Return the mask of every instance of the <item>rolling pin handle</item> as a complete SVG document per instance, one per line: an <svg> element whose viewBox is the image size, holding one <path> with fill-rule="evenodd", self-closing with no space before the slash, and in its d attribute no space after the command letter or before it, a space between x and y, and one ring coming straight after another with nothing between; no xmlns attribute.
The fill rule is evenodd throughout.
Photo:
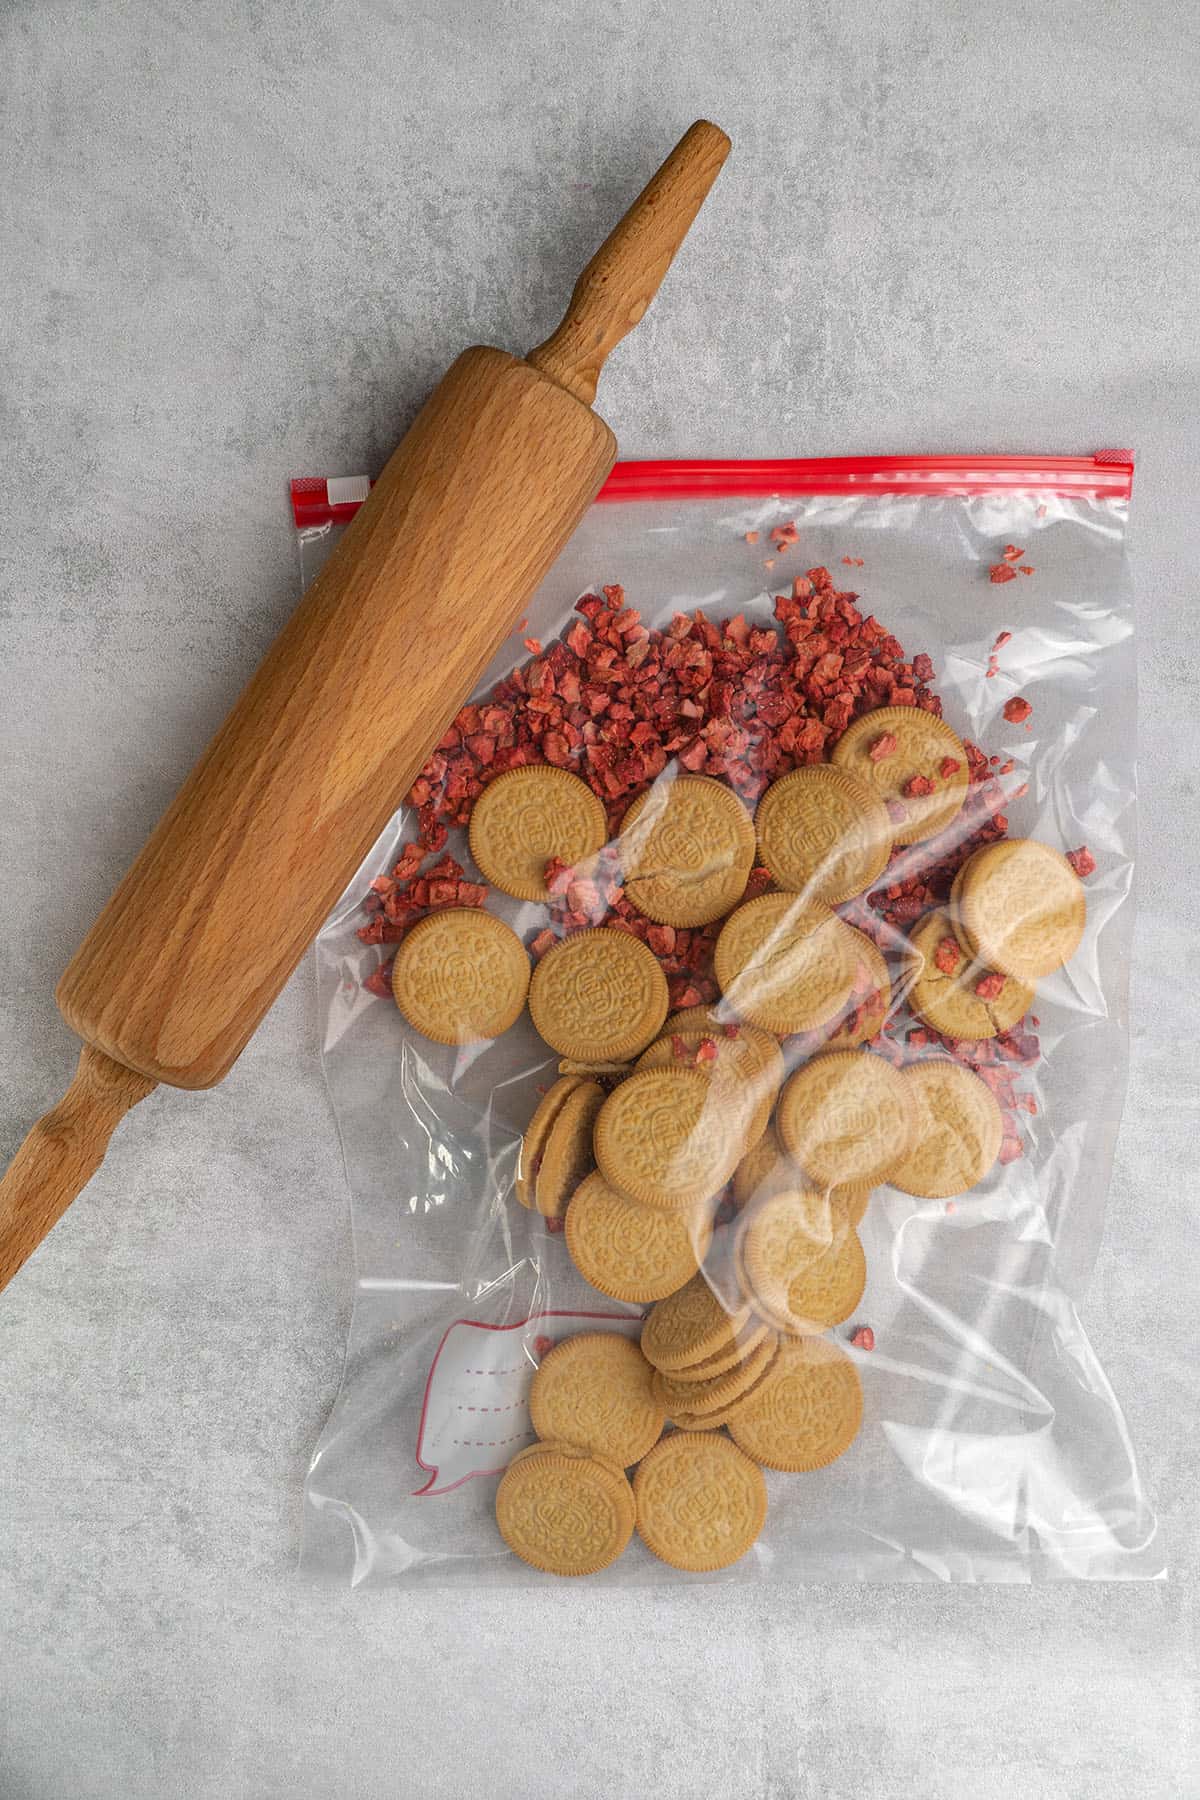
<svg viewBox="0 0 1200 1800"><path fill-rule="evenodd" d="M91 1045L84 1045L74 1080L61 1101L34 1124L0 1182L0 1289L4 1288L99 1167L113 1131L129 1109L155 1089L158 1083L125 1067Z"/></svg>
<svg viewBox="0 0 1200 1800"><path fill-rule="evenodd" d="M589 263L576 284L564 318L552 336L525 359L588 406L594 401L598 379L606 357L644 315L730 151L730 140L720 128L704 119L692 125Z"/></svg>

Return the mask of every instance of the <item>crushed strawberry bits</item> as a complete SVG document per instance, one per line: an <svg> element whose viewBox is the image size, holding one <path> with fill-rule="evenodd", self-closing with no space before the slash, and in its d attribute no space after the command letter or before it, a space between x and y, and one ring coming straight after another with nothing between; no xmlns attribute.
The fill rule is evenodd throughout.
<svg viewBox="0 0 1200 1800"><path fill-rule="evenodd" d="M1000 585L1013 580L1019 575L1031 576L1036 572L1033 566L1021 563L1025 553L1024 549L1009 543L1001 552L1001 559L989 567L989 576L991 583Z"/></svg>
<svg viewBox="0 0 1200 1800"><path fill-rule="evenodd" d="M616 585L582 597L565 636L499 683L487 701L463 707L411 789L424 841L435 852L444 847L444 828L465 824L473 800L491 778L509 768L543 760L580 773L606 803L614 827L629 804L675 758L681 768L722 778L752 805L773 778L800 764L823 761L836 738L857 714L885 705L916 705L940 715L940 702L928 686L934 669L928 657L908 662L898 641L856 606L856 594L837 590L828 569L817 567L793 581L791 594L776 597L776 625L751 626L741 614L717 624L702 613L676 615L665 632L647 627Z"/></svg>
<svg viewBox="0 0 1200 1800"><path fill-rule="evenodd" d="M407 927L429 912L451 907L476 907L484 905L488 891L487 885L466 880L463 866L450 855L444 855L421 875L419 871L430 849L420 840L406 845L391 874L376 877L363 901L364 911L371 915L369 923L358 930L360 940L368 944L396 943L402 938Z"/></svg>
<svg viewBox="0 0 1200 1800"><path fill-rule="evenodd" d="M377 877L364 901L363 943L395 945L414 921L442 907L483 906L489 891L445 850L450 829L465 826L477 795L499 774L528 764L548 763L580 774L605 805L611 839L630 805L669 765L727 782L752 808L769 783L795 767L823 762L852 719L883 706L912 706L941 716L931 657L922 652L909 659L900 643L821 567L812 567L774 600L774 624L677 613L665 630L648 627L615 584L582 597L564 637L545 646L527 639L531 655L484 698L462 707L411 787L420 835L404 847L391 873ZM626 899L612 847L578 868L552 861L544 871L550 898L544 923L527 947L535 961L569 931L600 923L630 932L650 946L666 974L673 1009L706 1004L718 995L711 962L720 924L687 929L652 922ZM955 873L972 851L1007 834L1006 797L984 752L967 742L968 789L963 811L945 838L894 849L878 888L839 910L885 952L902 950L910 924L932 906L946 903ZM1005 1114L1003 1161L1022 1154L1018 1114L1037 1111L1032 1096L1017 1092L1016 1078L1040 1056L1038 1038L1022 1027L980 1044L946 1039L914 1022L905 1008L889 1012L865 969L846 1012L825 1031L790 1040L793 1051L813 1050L838 1033L853 1033L896 1062L939 1044L989 1083ZM936 964L947 975L960 970L961 948L948 936L937 945ZM884 730L869 747L871 761L884 761L898 750L896 734ZM774 551L788 551L800 535L790 523L768 533ZM1004 976L984 973L974 987L981 999L997 998ZM364 984L372 994L388 994L391 964L384 964ZM902 791L911 800L933 793L933 781L915 774ZM1033 708L1018 696L1003 708L1008 722L1024 722ZM749 899L771 885L766 868L754 869L745 894ZM699 1062L717 1055L714 1039L680 1049ZM1009 580L1022 550L1008 545L998 566ZM1083 846L1070 857L1081 876L1096 866ZM1000 632L989 655L989 675L1011 633ZM959 773L960 761L948 756L938 770L943 780ZM902 800L888 803L894 818L908 817Z"/></svg>

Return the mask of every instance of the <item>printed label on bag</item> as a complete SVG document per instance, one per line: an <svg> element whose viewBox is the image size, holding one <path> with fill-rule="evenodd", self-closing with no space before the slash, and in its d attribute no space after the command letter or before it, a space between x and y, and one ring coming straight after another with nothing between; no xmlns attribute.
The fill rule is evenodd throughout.
<svg viewBox="0 0 1200 1800"><path fill-rule="evenodd" d="M474 1477L499 1474L518 1451L535 1440L528 1407L529 1385L541 1359L561 1339L582 1331L616 1331L635 1339L641 1333L642 1313L545 1312L505 1328L462 1319L449 1326L433 1358L427 1381L415 1453L417 1462L430 1479L414 1492L421 1497L447 1493Z"/></svg>

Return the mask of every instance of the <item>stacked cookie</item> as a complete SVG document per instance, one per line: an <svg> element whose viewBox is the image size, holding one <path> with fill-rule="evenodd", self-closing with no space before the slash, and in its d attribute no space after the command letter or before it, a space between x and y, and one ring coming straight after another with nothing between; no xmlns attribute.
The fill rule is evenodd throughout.
<svg viewBox="0 0 1200 1800"><path fill-rule="evenodd" d="M556 1220L566 1211L569 1250L587 1279L613 1299L658 1299L681 1285L696 1268L688 1246L702 1259L720 1194L750 1150L764 1137L786 1068L777 1040L754 1026L675 1015L635 1062L619 1072L585 1073L581 1066L560 1077L540 1102L525 1133L518 1157L516 1191L521 1202Z"/></svg>
<svg viewBox="0 0 1200 1800"><path fill-rule="evenodd" d="M963 863L952 886L949 907L928 912L911 928L912 988L909 999L912 1010L935 1030L954 1039L986 1040L1013 1028L1034 1003L1036 982L1063 967L1079 947L1087 920L1084 886L1064 854L1034 839L1007 839L981 847Z"/></svg>
<svg viewBox="0 0 1200 1800"><path fill-rule="evenodd" d="M530 1412L539 1441L514 1457L496 1491L496 1518L503 1539L523 1560L546 1572L569 1575L599 1572L621 1556L636 1529L648 1549L671 1566L696 1573L724 1569L744 1555L760 1534L768 1510L763 1468L802 1472L823 1467L843 1452L857 1432L862 1413L861 1389L852 1360L827 1340L784 1342L752 1320L748 1307L729 1314L700 1277L654 1309L644 1327L641 1346L617 1334L584 1333L562 1341L544 1358L531 1383ZM694 1397L694 1414L675 1404L676 1389ZM662 1436L668 1414L677 1428Z"/></svg>

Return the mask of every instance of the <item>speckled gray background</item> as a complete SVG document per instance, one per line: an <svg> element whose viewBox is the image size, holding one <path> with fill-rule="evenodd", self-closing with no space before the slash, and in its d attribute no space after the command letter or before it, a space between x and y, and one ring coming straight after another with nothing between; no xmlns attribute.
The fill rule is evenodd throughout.
<svg viewBox="0 0 1200 1800"><path fill-rule="evenodd" d="M203 1096L162 1092L131 1116L98 1179L0 1302L0 1791L6 1800L372 1800L385 1796L793 1796L826 1800L1184 1800L1197 1792L1196 1108L1196 547L1200 537L1196 9L1170 0L904 0L790 4L379 0L42 3L0 6L0 1006L0 1157L68 1081L76 1049L50 1001L60 967L296 597L286 476L377 466L437 373L471 339L521 348L546 334L585 255L683 126L704 111L731 130L737 150L657 308L611 362L601 399L627 453L798 453L930 448L1083 449L1131 441L1140 451L1134 546L1140 605L1144 804L1134 1072L1104 1245L1084 1316L1129 1415L1165 1523L1173 1580L1153 1586L967 1590L933 1588L437 1597L311 1591L294 1578L302 1470L337 1384L352 1278L346 1192L318 1062L311 972L301 971L225 1085Z"/></svg>

